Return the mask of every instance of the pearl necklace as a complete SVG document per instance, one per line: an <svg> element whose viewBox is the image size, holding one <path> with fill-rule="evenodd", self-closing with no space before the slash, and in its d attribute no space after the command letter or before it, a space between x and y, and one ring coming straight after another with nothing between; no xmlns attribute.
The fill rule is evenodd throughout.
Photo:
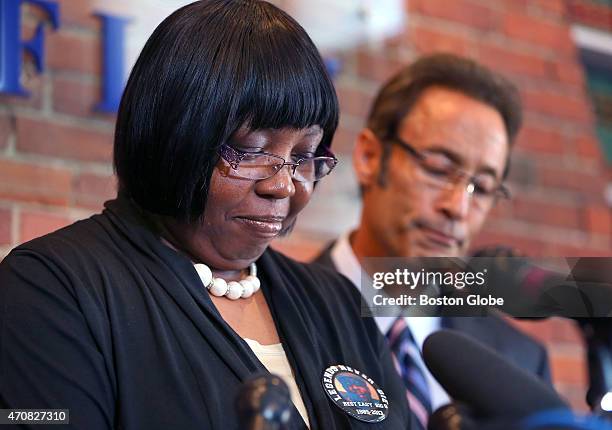
<svg viewBox="0 0 612 430"><path fill-rule="evenodd" d="M251 296L260 289L260 281L257 276L257 269L255 263L251 263L249 267L249 275L238 282L234 281L228 282L221 278L214 277L210 268L206 265L198 262L194 266L203 284L210 294L217 297L226 297L231 300L236 300L240 298L247 298Z"/></svg>

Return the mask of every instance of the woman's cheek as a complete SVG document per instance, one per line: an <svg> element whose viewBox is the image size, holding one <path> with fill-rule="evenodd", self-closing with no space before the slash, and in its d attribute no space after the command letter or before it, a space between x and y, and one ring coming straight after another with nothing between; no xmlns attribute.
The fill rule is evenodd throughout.
<svg viewBox="0 0 612 430"><path fill-rule="evenodd" d="M311 198L314 188L314 183L309 183L295 182L295 186L296 190L295 194L291 200L291 213L296 214L300 211L307 205Z"/></svg>

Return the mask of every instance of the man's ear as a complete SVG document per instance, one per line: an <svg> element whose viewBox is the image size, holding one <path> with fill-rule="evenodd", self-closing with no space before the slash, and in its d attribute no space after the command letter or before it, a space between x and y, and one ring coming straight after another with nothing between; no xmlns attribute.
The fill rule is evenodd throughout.
<svg viewBox="0 0 612 430"><path fill-rule="evenodd" d="M367 188L377 183L379 176L381 167L383 152L382 143L369 128L363 128L358 136L353 152L353 166L358 181L362 188Z"/></svg>

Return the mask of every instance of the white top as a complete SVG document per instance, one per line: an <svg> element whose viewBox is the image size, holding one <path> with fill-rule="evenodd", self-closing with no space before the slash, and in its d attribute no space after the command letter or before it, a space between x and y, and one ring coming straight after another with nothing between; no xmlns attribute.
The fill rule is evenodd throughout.
<svg viewBox="0 0 612 430"><path fill-rule="evenodd" d="M257 357L269 372L280 377L287 385L289 389L292 401L308 427L310 427L309 421L305 406L295 380L294 376L283 347L281 343L269 345L263 345L254 340L244 338L245 341L253 351Z"/></svg>
<svg viewBox="0 0 612 430"><path fill-rule="evenodd" d="M361 291L361 284L362 268L349 242L349 231L338 239L331 251L331 258L337 270L346 277ZM441 322L439 317L405 317L405 320L413 335L421 352L425 338L441 328ZM422 361L419 364L425 374L428 384L431 397L432 407L434 411L440 407L450 403L450 397L429 371L426 366ZM394 317L374 317L378 327L383 334L387 334L396 318Z"/></svg>

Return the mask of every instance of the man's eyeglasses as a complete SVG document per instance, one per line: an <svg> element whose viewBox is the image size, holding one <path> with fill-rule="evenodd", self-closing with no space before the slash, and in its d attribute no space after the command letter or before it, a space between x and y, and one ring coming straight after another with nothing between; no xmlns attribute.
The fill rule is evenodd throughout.
<svg viewBox="0 0 612 430"><path fill-rule="evenodd" d="M323 156L307 157L298 157L293 161L288 162L280 156L264 152L245 152L224 144L219 150L219 154L229 165L233 169L233 174L241 178L253 180L261 180L269 178L273 176L277 173L285 166L289 166L292 178L300 182L314 182L318 181L329 174L334 168L338 162L332 152L326 149Z"/></svg>
<svg viewBox="0 0 612 430"><path fill-rule="evenodd" d="M469 195L473 197L475 202L479 202L485 204L500 199L509 199L511 195L507 187L492 175L488 174L473 175L456 167L455 163L446 156L442 154L424 151L419 151L399 137L396 137L390 140L404 150L415 159L424 173L429 184L437 188L450 189L454 188L460 181L466 180L466 190Z"/></svg>

